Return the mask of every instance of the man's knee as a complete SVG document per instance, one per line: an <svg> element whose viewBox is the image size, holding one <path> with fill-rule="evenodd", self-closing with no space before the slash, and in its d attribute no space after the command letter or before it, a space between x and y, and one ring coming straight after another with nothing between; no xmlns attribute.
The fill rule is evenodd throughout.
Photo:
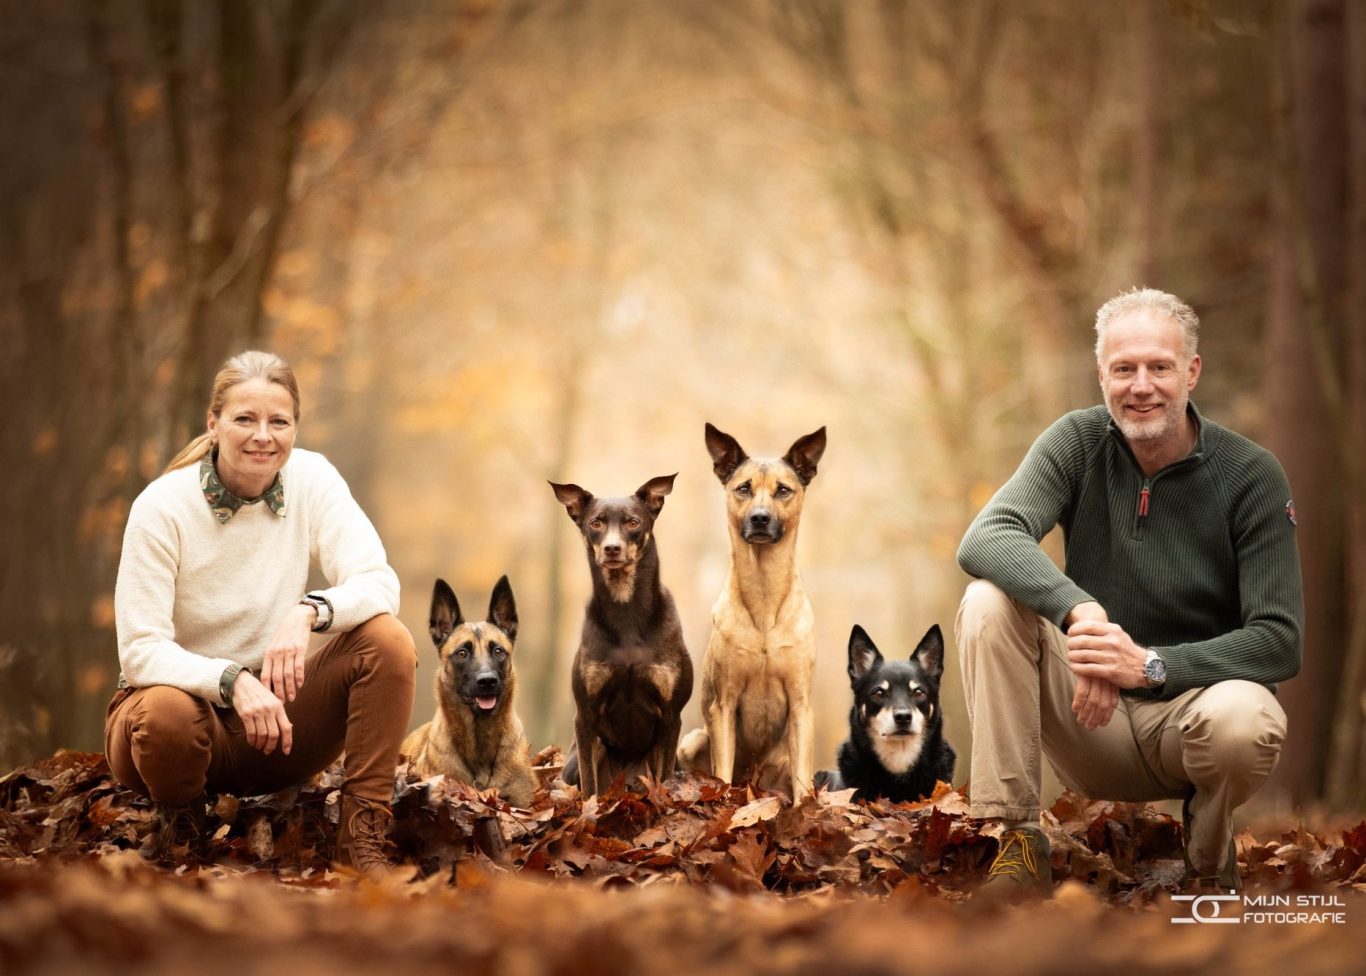
<svg viewBox="0 0 1366 976"><path fill-rule="evenodd" d="M1269 776L1277 761L1287 728L1284 712L1271 693L1261 685L1245 681L1227 681L1208 687L1195 701L1182 726L1183 739L1188 756L1194 751L1200 764L1211 766L1222 774L1258 778Z"/></svg>
<svg viewBox="0 0 1366 976"><path fill-rule="evenodd" d="M966 587L955 622L955 635L960 654L965 658L993 648L1005 637L1016 636L1031 644L1036 643L1039 623L1037 614L1014 599L992 583L981 579L975 579Z"/></svg>
<svg viewBox="0 0 1366 976"><path fill-rule="evenodd" d="M984 579L974 579L967 586L959 608L959 619L965 622L983 620L1008 615L1015 615L1017 610L1015 601L996 585Z"/></svg>

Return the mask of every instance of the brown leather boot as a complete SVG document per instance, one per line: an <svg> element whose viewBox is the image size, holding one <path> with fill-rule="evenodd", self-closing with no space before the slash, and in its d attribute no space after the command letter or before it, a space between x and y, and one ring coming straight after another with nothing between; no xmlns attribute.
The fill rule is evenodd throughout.
<svg viewBox="0 0 1366 976"><path fill-rule="evenodd" d="M208 863L211 837L207 827L206 805L207 801L204 793L200 793L185 805L173 806L159 803L156 808L155 843L156 859L165 866Z"/></svg>
<svg viewBox="0 0 1366 976"><path fill-rule="evenodd" d="M347 794L342 794L337 843L337 861L343 866L373 880L378 880L392 876L392 868L385 853L387 831L394 818L388 804Z"/></svg>

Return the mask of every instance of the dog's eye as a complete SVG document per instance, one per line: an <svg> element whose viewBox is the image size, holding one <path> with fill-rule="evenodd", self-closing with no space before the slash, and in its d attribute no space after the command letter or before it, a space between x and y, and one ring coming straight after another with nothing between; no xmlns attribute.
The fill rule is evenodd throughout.
<svg viewBox="0 0 1366 976"><path fill-rule="evenodd" d="M795 492L789 486L780 484L775 492L775 496L781 499L791 496Z"/></svg>
<svg viewBox="0 0 1366 976"><path fill-rule="evenodd" d="M747 482L742 484L735 489L736 494L742 497L749 497L752 493L751 485Z"/></svg>
<svg viewBox="0 0 1366 976"><path fill-rule="evenodd" d="M886 693L884 689L880 688L876 688L871 692L870 697L873 700L879 702L886 698Z"/></svg>
<svg viewBox="0 0 1366 976"><path fill-rule="evenodd" d="M919 703L922 703L927 700L928 696L925 690L921 688L915 688L912 693L915 701Z"/></svg>
<svg viewBox="0 0 1366 976"><path fill-rule="evenodd" d="M594 517L589 524L592 529L601 529L605 522L599 517Z"/></svg>
<svg viewBox="0 0 1366 976"><path fill-rule="evenodd" d="M455 657L463 660L468 658L473 650L470 644L463 644L456 648L454 655Z"/></svg>
<svg viewBox="0 0 1366 976"><path fill-rule="evenodd" d="M498 645L492 645L490 649L492 654L500 660L507 657L507 651L502 647Z"/></svg>
<svg viewBox="0 0 1366 976"><path fill-rule="evenodd" d="M627 521L628 527L632 529L637 529L642 524L640 520L636 518L632 518Z"/></svg>

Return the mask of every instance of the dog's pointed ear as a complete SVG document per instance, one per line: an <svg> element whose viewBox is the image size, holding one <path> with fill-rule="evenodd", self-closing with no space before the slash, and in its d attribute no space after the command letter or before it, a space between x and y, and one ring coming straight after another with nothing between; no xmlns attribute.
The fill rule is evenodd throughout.
<svg viewBox="0 0 1366 976"><path fill-rule="evenodd" d="M510 641L516 641L518 622L516 605L508 577L504 574L493 588L487 619L505 633Z"/></svg>
<svg viewBox="0 0 1366 976"><path fill-rule="evenodd" d="M714 472L723 485L727 483L734 471L749 457L735 438L719 430L708 422L705 426L705 438L707 449L713 461Z"/></svg>
<svg viewBox="0 0 1366 976"><path fill-rule="evenodd" d="M789 449L783 460L793 468L804 485L808 485L817 473L817 467L826 447L826 428L822 426L819 430L798 439Z"/></svg>
<svg viewBox="0 0 1366 976"><path fill-rule="evenodd" d="M574 484L559 484L552 482L548 482L552 488L556 497L566 509L571 519L577 524L584 511L593 498L592 494Z"/></svg>
<svg viewBox="0 0 1366 976"><path fill-rule="evenodd" d="M882 655L864 630L857 623L852 629L848 646L848 672L851 682L856 682L870 670L883 660Z"/></svg>
<svg viewBox="0 0 1366 976"><path fill-rule="evenodd" d="M671 493L677 473L667 476L660 476L652 479L640 487L634 495L644 503L653 517L657 517L663 507L665 496Z"/></svg>
<svg viewBox="0 0 1366 976"><path fill-rule="evenodd" d="M429 617L429 632L438 651L453 631L464 621L454 592L444 579L438 577L434 586Z"/></svg>
<svg viewBox="0 0 1366 976"><path fill-rule="evenodd" d="M912 655L912 660L917 661L924 670L937 680L942 676L944 661L945 646L942 631L936 623L926 633Z"/></svg>

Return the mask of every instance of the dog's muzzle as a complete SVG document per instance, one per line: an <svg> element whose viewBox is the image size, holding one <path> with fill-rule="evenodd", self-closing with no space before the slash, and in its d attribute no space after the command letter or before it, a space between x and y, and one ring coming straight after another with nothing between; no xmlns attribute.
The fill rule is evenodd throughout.
<svg viewBox="0 0 1366 976"><path fill-rule="evenodd" d="M783 527L781 520L773 516L771 512L761 509L757 509L750 512L746 517L743 523L741 533L743 539L750 544L778 542L782 537Z"/></svg>
<svg viewBox="0 0 1366 976"><path fill-rule="evenodd" d="M497 675L487 672L477 676L471 703L477 713L493 711L497 706L501 692L501 682Z"/></svg>

